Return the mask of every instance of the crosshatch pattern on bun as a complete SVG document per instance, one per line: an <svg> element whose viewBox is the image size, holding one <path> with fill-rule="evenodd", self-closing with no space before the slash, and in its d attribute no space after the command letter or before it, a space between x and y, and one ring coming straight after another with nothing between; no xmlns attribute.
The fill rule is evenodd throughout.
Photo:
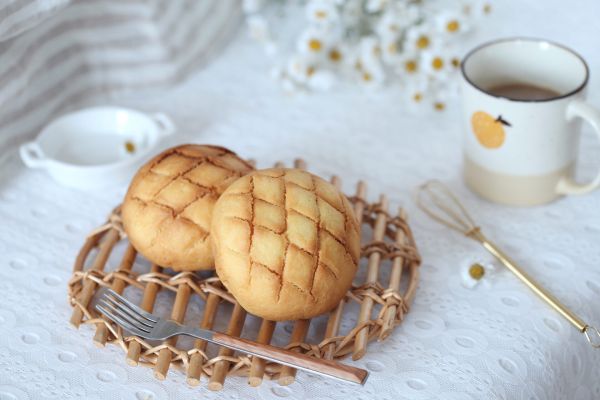
<svg viewBox="0 0 600 400"><path fill-rule="evenodd" d="M137 251L154 263L177 270L197 270L214 268L214 261L210 244L210 226L214 204L223 191L233 182L241 176L253 170L252 166L227 149L215 146L186 144L169 149L156 156L141 168L134 177L122 205L123 224L130 241Z"/></svg>
<svg viewBox="0 0 600 400"><path fill-rule="evenodd" d="M270 320L307 319L325 312L336 306L351 286L356 271L360 253L360 240L359 227L350 203L342 193L329 183L318 177L302 170L294 169L273 168L254 172L235 181L222 195L215 205L211 228L217 274L223 283L245 309L254 314Z"/></svg>

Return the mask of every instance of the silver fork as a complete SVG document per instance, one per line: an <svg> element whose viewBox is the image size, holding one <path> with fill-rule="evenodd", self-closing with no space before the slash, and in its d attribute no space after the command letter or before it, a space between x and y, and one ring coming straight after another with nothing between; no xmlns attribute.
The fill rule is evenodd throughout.
<svg viewBox="0 0 600 400"><path fill-rule="evenodd" d="M180 324L175 321L161 318L142 309L112 290L107 289L102 294L95 308L127 331L137 336L152 340L164 340L177 335L187 335L258 357L305 371L348 382L363 385L368 377L368 371L333 361L308 356L304 354L232 336L219 332Z"/></svg>

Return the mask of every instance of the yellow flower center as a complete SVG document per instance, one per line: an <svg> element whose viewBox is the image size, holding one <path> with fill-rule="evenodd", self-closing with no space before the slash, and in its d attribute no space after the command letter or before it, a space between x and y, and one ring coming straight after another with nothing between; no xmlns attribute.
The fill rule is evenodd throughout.
<svg viewBox="0 0 600 400"><path fill-rule="evenodd" d="M435 57L432 61L432 66L435 70L439 70L443 68L444 64L443 60L439 57Z"/></svg>
<svg viewBox="0 0 600 400"><path fill-rule="evenodd" d="M484 275L485 274L485 270L483 266L478 263L474 263L476 264L471 265L469 269L469 275L472 279L476 280L480 280Z"/></svg>
<svg viewBox="0 0 600 400"><path fill-rule="evenodd" d="M329 53L329 57L331 61L337 62L341 60L342 59L342 55L340 51L336 49L332 49Z"/></svg>
<svg viewBox="0 0 600 400"><path fill-rule="evenodd" d="M458 31L460 27L460 23L456 20L452 20L447 23L446 28L448 32L452 32L453 33Z"/></svg>
<svg viewBox="0 0 600 400"><path fill-rule="evenodd" d="M323 10L319 10L315 12L315 17L318 19L325 19L327 16L327 12Z"/></svg>
<svg viewBox="0 0 600 400"><path fill-rule="evenodd" d="M310 39L308 43L309 49L316 52L320 51L322 48L322 42L317 39Z"/></svg>
<svg viewBox="0 0 600 400"><path fill-rule="evenodd" d="M313 66L309 66L307 69L307 76L312 76L315 71L315 67Z"/></svg>
<svg viewBox="0 0 600 400"><path fill-rule="evenodd" d="M416 72L417 68L417 62L413 60L409 60L405 62L405 69L407 72L412 73Z"/></svg>
<svg viewBox="0 0 600 400"><path fill-rule="evenodd" d="M393 54L397 53L398 48L396 44L397 43L392 43L387 46L389 54L390 53Z"/></svg>
<svg viewBox="0 0 600 400"><path fill-rule="evenodd" d="M363 80L368 82L372 80L372 75L370 73L366 72L364 72L363 75Z"/></svg>
<svg viewBox="0 0 600 400"><path fill-rule="evenodd" d="M434 103L434 107L437 111L441 111L445 109L445 104L442 102L436 102Z"/></svg>
<svg viewBox="0 0 600 400"><path fill-rule="evenodd" d="M460 60L458 58L454 57L453 59L452 57L451 63L453 67L458 68L460 65Z"/></svg>
<svg viewBox="0 0 600 400"><path fill-rule="evenodd" d="M124 145L125 147L126 152L131 154L135 152L135 145L134 143L130 141L126 141Z"/></svg>
<svg viewBox="0 0 600 400"><path fill-rule="evenodd" d="M417 92L413 94L413 99L415 102L419 102L421 101L423 97L422 93L418 92Z"/></svg>
<svg viewBox="0 0 600 400"><path fill-rule="evenodd" d="M485 14L489 14L492 10L492 8L491 4L487 3L486 5L485 3L483 10Z"/></svg>
<svg viewBox="0 0 600 400"><path fill-rule="evenodd" d="M417 48L422 49L428 48L430 44L430 40L429 37L425 35L422 35L417 39L416 44Z"/></svg>
<svg viewBox="0 0 600 400"><path fill-rule="evenodd" d="M373 53L376 57L380 56L381 52L381 48L379 46L375 46L373 49Z"/></svg>

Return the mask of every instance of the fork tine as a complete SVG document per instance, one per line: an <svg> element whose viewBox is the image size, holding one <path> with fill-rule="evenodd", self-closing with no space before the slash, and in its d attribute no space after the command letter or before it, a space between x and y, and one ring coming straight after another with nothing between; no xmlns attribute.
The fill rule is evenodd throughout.
<svg viewBox="0 0 600 400"><path fill-rule="evenodd" d="M114 315L120 318L127 323L137 329L141 331L150 333L152 330L152 328L141 324L135 320L131 319L131 317L120 310L109 304L105 302L98 303L105 309L106 309Z"/></svg>
<svg viewBox="0 0 600 400"><path fill-rule="evenodd" d="M139 314L149 320L155 323L158 322L159 318L152 314L144 310L123 297L111 289L105 291L104 297L110 295L124 305L128 307L133 311Z"/></svg>
<svg viewBox="0 0 600 400"><path fill-rule="evenodd" d="M142 325L136 321L131 319L127 314L116 308L110 304L101 301L99 304L105 309L106 309L114 315L120 318L133 327L139 330L144 331L149 333L153 328Z"/></svg>
<svg viewBox="0 0 600 400"><path fill-rule="evenodd" d="M112 313L107 309L98 303L95 308L102 313L107 317L115 322L124 329L135 335L144 337L148 335L148 332L143 331L137 328L130 324L125 320L117 316Z"/></svg>
<svg viewBox="0 0 600 400"><path fill-rule="evenodd" d="M127 315L130 319L132 318L138 323L146 326L151 329L155 324L155 322L149 320L140 315L128 308L124 306L119 302L109 296L104 296L99 300L114 308L118 309Z"/></svg>

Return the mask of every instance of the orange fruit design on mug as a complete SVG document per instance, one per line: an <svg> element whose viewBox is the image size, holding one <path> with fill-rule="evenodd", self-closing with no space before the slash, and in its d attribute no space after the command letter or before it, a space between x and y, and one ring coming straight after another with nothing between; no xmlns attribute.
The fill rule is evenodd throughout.
<svg viewBox="0 0 600 400"><path fill-rule="evenodd" d="M478 111L471 116L471 123L473 131L480 144L485 147L491 149L495 149L501 147L505 139L505 131L504 127L506 126L510 127L512 125L500 116L496 118L486 112Z"/></svg>

